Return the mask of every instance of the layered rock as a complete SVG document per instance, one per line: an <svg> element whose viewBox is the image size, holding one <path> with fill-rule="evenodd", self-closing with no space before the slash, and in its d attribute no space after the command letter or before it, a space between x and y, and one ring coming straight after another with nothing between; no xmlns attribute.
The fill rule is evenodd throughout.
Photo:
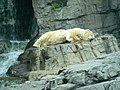
<svg viewBox="0 0 120 90"><path fill-rule="evenodd" d="M117 37L118 41L119 42L120 42L119 37L120 39L120 34L119 36L120 30L120 1L118 0L97 0L76 0L78 1L70 0L60 0L62 1L56 0L32 0L33 7L34 9L36 19L37 17L37 21L40 31L40 33L43 33L47 31L59 29L63 28L66 29L76 27L82 28L86 28L93 29L93 31L99 32L101 34L110 33Z"/></svg>
<svg viewBox="0 0 120 90"><path fill-rule="evenodd" d="M119 50L116 39L114 36L110 35L106 35L97 38L91 42L87 41L81 43L76 45L72 44L60 44L52 46L48 46L39 48L31 48L27 49L24 53L20 55L18 59L20 62L20 64L16 65L11 67L8 72L13 75L18 76L26 76L26 75L28 71L45 70L58 70L64 67L75 64L82 63L85 61L94 59L98 58L102 58L104 55L109 53L118 51Z"/></svg>
<svg viewBox="0 0 120 90"><path fill-rule="evenodd" d="M120 86L119 88L120 74L119 75L120 68L119 70L120 64L119 66L120 59L119 54L120 56L120 52L118 52L107 56L102 59L98 59L94 61L87 61L82 64L74 65L72 65L68 67L63 69L63 71L59 74L60 75L58 76L63 78L63 83L58 85L57 86L57 82L59 80L55 79L52 81L55 82L56 85L52 85L54 87L50 87L53 89L51 90L84 90L88 89L89 90L94 90L92 89L96 88L96 90L119 90ZM48 84L53 84L52 82Z"/></svg>
<svg viewBox="0 0 120 90"><path fill-rule="evenodd" d="M86 61L81 64L72 65L64 68L60 71L58 75L51 75L53 76L47 75L42 77L40 81L27 81L26 83L19 85L14 85L9 87L1 88L0 89L1 90L20 90L22 89L27 90L25 89L34 90L94 90L92 89L99 90L119 90L120 86L119 83L120 85L120 52L115 52L113 53L108 55L108 54L102 58L96 59L97 60ZM35 72L33 73L37 72L36 73L40 71L33 71ZM34 77L30 77L33 79L34 79Z"/></svg>

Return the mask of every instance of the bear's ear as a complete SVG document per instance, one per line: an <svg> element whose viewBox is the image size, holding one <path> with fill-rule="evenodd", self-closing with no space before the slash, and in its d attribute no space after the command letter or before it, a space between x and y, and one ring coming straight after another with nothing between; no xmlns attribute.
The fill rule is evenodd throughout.
<svg viewBox="0 0 120 90"><path fill-rule="evenodd" d="M90 29L86 29L84 30L91 31Z"/></svg>

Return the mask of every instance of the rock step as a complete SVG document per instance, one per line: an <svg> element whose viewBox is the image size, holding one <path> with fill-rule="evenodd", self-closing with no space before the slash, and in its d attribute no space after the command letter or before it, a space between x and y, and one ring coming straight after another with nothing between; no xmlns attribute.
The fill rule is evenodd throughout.
<svg viewBox="0 0 120 90"><path fill-rule="evenodd" d="M10 86L11 87L0 88L0 90L22 90L20 89L27 90L95 90L119 90L120 88L120 50L119 52L115 52L107 55L103 58L98 59L89 61L85 61L85 62L81 64L71 65L67 67L64 67L58 75L55 75L51 77L45 76L41 78L44 78L38 81L27 81L26 83L18 85ZM37 73L37 71L35 71L36 73ZM44 72L46 71L41 71ZM39 77L38 75L37 78ZM39 72L38 70L38 74Z"/></svg>

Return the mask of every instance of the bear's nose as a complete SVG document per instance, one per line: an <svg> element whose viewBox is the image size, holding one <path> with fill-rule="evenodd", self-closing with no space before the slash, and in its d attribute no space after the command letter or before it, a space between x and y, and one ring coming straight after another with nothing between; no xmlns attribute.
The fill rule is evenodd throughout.
<svg viewBox="0 0 120 90"><path fill-rule="evenodd" d="M91 41L89 42L93 41L93 39L92 37L89 41Z"/></svg>

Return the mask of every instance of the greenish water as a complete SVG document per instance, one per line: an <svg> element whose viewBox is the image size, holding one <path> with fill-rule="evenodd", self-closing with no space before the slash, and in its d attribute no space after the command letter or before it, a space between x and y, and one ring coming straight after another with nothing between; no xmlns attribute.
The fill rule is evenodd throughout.
<svg viewBox="0 0 120 90"><path fill-rule="evenodd" d="M0 87L2 87L18 84L22 83L26 80L24 78L12 77L7 76L6 73L10 67L11 66L17 63L19 63L17 60L18 56L22 53L23 53L24 50L28 42L29 41L11 41L12 45L12 47L10 51L6 53L0 54Z"/></svg>

